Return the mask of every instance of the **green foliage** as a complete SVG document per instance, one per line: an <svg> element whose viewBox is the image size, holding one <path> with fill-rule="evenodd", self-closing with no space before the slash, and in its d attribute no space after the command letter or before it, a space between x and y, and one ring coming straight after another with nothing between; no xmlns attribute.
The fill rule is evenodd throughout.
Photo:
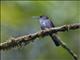
<svg viewBox="0 0 80 60"><path fill-rule="evenodd" d="M80 1L1 1L1 42L8 40L11 37L15 37L27 34L36 32L40 30L40 28L39 23L37 19L33 19L32 16L36 16L45 15L49 16L51 20L55 23L56 26L58 26L66 24L79 23L80 21ZM56 47L50 38L51 37L44 37L46 38L41 38L35 41L27 46L26 46L22 48L20 48L12 49L7 52L5 51L6 52L1 52L1 60L15 60L13 59L18 60L54 60L52 59L57 60L72 60L71 56L62 48L58 47ZM61 33L59 33L59 35L64 42L66 42L69 47L71 47L78 55L78 50L80 50L79 45L80 35L80 31L78 30L74 31L72 31Z"/></svg>

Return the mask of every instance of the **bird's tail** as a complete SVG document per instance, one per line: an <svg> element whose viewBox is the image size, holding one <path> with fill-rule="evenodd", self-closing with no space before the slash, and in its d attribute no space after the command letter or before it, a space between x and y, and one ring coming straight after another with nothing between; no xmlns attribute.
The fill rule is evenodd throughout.
<svg viewBox="0 0 80 60"><path fill-rule="evenodd" d="M56 46L60 46L60 41L57 35L55 34L50 34L50 36L54 42Z"/></svg>

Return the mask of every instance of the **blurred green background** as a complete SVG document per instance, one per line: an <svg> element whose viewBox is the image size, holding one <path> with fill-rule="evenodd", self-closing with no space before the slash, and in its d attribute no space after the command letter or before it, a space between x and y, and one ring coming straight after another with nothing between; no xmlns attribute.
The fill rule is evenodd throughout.
<svg viewBox="0 0 80 60"><path fill-rule="evenodd" d="M34 16L46 15L50 17L50 18L54 23L56 26L60 26L66 24L80 23L80 1L1 1L1 42L7 41L8 39L12 37L16 37L31 33L34 33L40 30L40 27L38 19L31 18ZM47 37L37 39L33 42L24 47L19 47L11 49L7 51L1 51L1 60L73 60L72 56L64 49L61 47L56 47L50 37L47 36ZM79 59L80 59L80 30L76 30L72 31L64 32L57 34L60 36L61 40L62 40L77 54Z"/></svg>

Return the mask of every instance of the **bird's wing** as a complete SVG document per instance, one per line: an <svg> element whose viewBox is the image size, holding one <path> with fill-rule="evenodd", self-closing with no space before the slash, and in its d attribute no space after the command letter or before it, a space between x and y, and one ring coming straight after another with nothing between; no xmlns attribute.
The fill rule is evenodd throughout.
<svg viewBox="0 0 80 60"><path fill-rule="evenodd" d="M51 20L50 21L50 25L51 23L52 27L56 27L55 26Z"/></svg>

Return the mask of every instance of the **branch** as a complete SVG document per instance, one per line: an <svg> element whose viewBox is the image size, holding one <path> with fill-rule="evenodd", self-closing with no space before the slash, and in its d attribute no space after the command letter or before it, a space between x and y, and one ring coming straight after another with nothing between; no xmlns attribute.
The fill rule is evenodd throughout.
<svg viewBox="0 0 80 60"><path fill-rule="evenodd" d="M0 52L1 50L5 50L18 46L26 45L30 42L33 41L37 38L47 36L49 32L50 34L50 32L53 33L60 32L64 32L70 30L80 29L80 23L78 23L76 24L65 25L63 26L57 27L44 30L42 30L33 34L26 35L15 38L9 39L8 41L1 43L0 44ZM76 60L77 60L77 57L75 53L74 55L74 52L68 48L64 42L60 41L62 47L66 49L74 58Z"/></svg>
<svg viewBox="0 0 80 60"><path fill-rule="evenodd" d="M66 45L67 44L62 41L60 41L62 47L68 51L69 53L70 54L71 54L74 59L74 60L78 60L78 58L76 54Z"/></svg>
<svg viewBox="0 0 80 60"><path fill-rule="evenodd" d="M66 25L59 27L52 28L44 30L42 30L33 34L26 35L15 38L9 39L8 41L1 43L0 44L0 50L4 50L7 49L21 45L23 43L27 44L28 43L31 41L32 41L37 38L40 37L42 37L48 35L46 34L50 32L54 33L58 32L62 32L70 30L80 29L80 24L69 24L71 25Z"/></svg>

